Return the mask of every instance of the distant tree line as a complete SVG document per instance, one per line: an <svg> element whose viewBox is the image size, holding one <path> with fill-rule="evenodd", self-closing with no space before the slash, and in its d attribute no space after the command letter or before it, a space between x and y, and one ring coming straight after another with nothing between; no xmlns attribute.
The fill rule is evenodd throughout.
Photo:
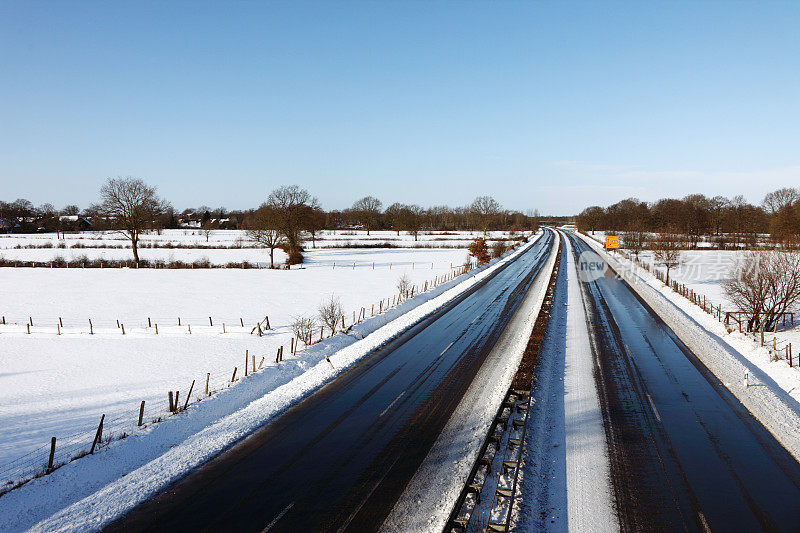
<svg viewBox="0 0 800 533"><path fill-rule="evenodd" d="M667 233L679 235L685 247L694 247L705 238L715 243L721 248L744 245L757 245L760 235L769 234L772 242L785 248L796 248L800 242L800 191L796 188L783 188L767 194L760 205L751 205L741 195L730 199L720 196L709 198L701 194L693 194L680 199L664 199L651 203L641 201L635 198L626 199L607 207L593 206L584 209L578 216L576 222L581 231L614 231L623 235L623 239L636 248L647 246L647 233Z"/></svg>
<svg viewBox="0 0 800 533"><path fill-rule="evenodd" d="M138 241L142 232L191 227L207 234L213 229L243 229L252 242L269 250L272 265L275 249L287 252L289 264L302 262L302 251L308 241L314 247L320 231L339 229L364 230L368 234L374 230L405 231L416 239L421 231L435 231L478 230L485 234L491 230L514 231L530 231L538 229L540 217L535 209L526 213L505 209L492 196L479 196L471 204L461 207L438 206L422 207L416 204L393 203L385 207L377 197L368 196L358 199L347 209L326 211L309 191L296 185L283 186L273 190L259 207L246 210L231 210L202 206L177 212L170 203L159 197L155 188L137 177L108 178L99 191L99 201L83 210L73 204L57 210L51 203L36 207L25 198L10 202L0 201L0 233L17 233L96 230L115 230L131 241L134 257L138 263Z"/></svg>

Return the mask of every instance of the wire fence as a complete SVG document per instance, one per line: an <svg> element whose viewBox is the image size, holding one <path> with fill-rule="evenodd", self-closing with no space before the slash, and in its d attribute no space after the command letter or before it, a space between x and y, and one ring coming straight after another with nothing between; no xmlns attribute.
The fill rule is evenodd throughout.
<svg viewBox="0 0 800 533"><path fill-rule="evenodd" d="M57 334L75 332L93 334L117 331L121 336L131 332L157 334L159 326L162 332L184 331L190 335L192 326L198 332L265 334L270 333L290 333L289 342L281 344L274 355L245 352L243 365L227 370L198 375L184 390L166 391L158 397L154 395L132 404L128 410L111 407L93 413L98 424L88 425L73 433L53 435L51 440L10 460L0 464L0 495L36 478L49 473L70 462L85 456L183 411L244 379L279 365L286 358L369 318L383 313L413 297L448 282L475 267L475 263L465 263L427 281L406 287L392 296L353 312L351 317L341 315L341 321L333 328L318 324L312 335L304 336L290 326L273 327L269 322L269 318L196 316L166 317L139 317L122 320L108 318L94 319L69 317L13 316L0 315L0 333Z"/></svg>

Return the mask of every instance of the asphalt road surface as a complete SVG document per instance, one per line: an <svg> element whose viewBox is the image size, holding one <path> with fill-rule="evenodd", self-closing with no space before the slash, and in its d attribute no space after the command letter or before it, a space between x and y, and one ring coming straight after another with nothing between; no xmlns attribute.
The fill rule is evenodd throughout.
<svg viewBox="0 0 800 533"><path fill-rule="evenodd" d="M707 370L675 335L632 291L627 284L607 272L602 278L581 285L596 367L595 372L609 448L614 495L622 529L632 531L800 531L800 465L747 411L729 391ZM575 236L565 234L572 242L576 257L589 248Z"/></svg>
<svg viewBox="0 0 800 533"><path fill-rule="evenodd" d="M138 531L230 530L241 531L371 531L377 530L439 434L548 256L554 241L553 232L545 229L545 235L522 254L455 301L365 358L362 362L243 441L110 526L109 530Z"/></svg>

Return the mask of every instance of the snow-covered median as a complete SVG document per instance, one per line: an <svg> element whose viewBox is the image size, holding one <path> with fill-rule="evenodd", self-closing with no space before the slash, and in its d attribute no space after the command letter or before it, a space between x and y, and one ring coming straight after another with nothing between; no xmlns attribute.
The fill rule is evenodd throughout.
<svg viewBox="0 0 800 533"><path fill-rule="evenodd" d="M783 362L771 363L752 340L739 333L729 333L724 325L670 289L645 270L635 266L628 260L605 252L601 246L588 237L580 236L588 243L606 260L692 351L709 371L713 373L791 454L800 461L800 404L797 399L800 383L795 372Z"/></svg>
<svg viewBox="0 0 800 533"><path fill-rule="evenodd" d="M298 401L319 388L369 353L488 276L502 264L512 260L531 246L531 242L487 265L420 295L383 314L357 325L346 335L340 334L316 345L274 371L259 373L186 411L116 443L96 454L68 464L49 475L32 481L0 498L0 531L15 531L27 529L54 531L98 529L156 493L163 487L224 450ZM324 354L329 356L331 364L326 361Z"/></svg>

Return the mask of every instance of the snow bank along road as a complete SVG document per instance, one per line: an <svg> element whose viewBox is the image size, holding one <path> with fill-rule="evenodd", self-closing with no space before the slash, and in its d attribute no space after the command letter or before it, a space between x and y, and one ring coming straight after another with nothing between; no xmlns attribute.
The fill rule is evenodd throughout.
<svg viewBox="0 0 800 533"><path fill-rule="evenodd" d="M608 271L600 278L579 284L594 376L603 424L609 476L609 488L621 530L685 530L710 531L800 530L800 465L673 333L624 283ZM551 430L532 429L532 441L551 445L529 446L524 479L525 493L520 509L522 529L579 530L617 529L616 525L580 521L593 513L584 503L574 507L570 493L581 490L576 484L596 485L589 470L581 475L572 468L576 460L569 443L575 433L593 435L592 405L570 415L570 396L575 394L573 374L582 372L567 353L566 368L558 364L543 364L535 386L553 393L547 400L553 405L532 411L531 426L537 428L537 418ZM548 327L566 332L566 352L575 326L572 314L575 301L570 293L568 312L554 313ZM573 235L567 234L577 266L589 261L604 262L587 244ZM561 388L552 384L559 374L566 377ZM565 451L550 444L566 441ZM563 427L557 422L561 415L566 418Z"/></svg>
<svg viewBox="0 0 800 533"><path fill-rule="evenodd" d="M555 238L550 230L519 257L496 270L491 276L381 348L334 381L234 447L110 526L109 530L229 530L246 531L377 530L456 407L547 258Z"/></svg>

